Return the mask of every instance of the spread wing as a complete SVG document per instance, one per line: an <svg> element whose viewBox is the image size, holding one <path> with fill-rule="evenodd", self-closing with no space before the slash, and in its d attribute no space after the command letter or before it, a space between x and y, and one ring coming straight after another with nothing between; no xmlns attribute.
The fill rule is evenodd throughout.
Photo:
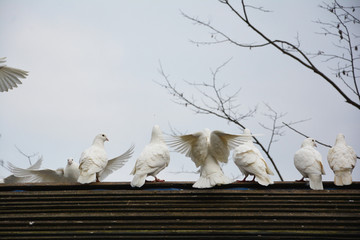
<svg viewBox="0 0 360 240"><path fill-rule="evenodd" d="M17 177L25 177L30 182L63 182L67 181L65 177L63 176L64 170L62 169L53 170L49 169L44 169L40 170L34 169L24 169L17 167L10 163L8 163L8 166L11 172Z"/></svg>
<svg viewBox="0 0 360 240"><path fill-rule="evenodd" d="M173 136L171 140L168 140L168 145L172 147L178 152L184 154L186 155L184 156L190 157L192 160L196 165L196 167L203 165L208 154L208 146L207 137L205 133L203 132L199 132L193 134L177 136Z"/></svg>
<svg viewBox="0 0 360 240"><path fill-rule="evenodd" d="M108 162L105 168L100 174L99 180L102 181L109 175L115 171L121 168L128 160L132 156L134 148L134 145L131 145L129 149L126 152L119 156L108 161Z"/></svg>
<svg viewBox="0 0 360 240"><path fill-rule="evenodd" d="M41 166L43 159L42 155L35 163L28 168L29 169L39 169Z"/></svg>
<svg viewBox="0 0 360 240"><path fill-rule="evenodd" d="M215 159L221 162L227 163L230 152L230 150L241 144L245 141L245 138L241 135L235 135L229 134L219 131L213 131L210 136L210 149L211 153Z"/></svg>
<svg viewBox="0 0 360 240"><path fill-rule="evenodd" d="M22 183L31 182L31 177L17 177L13 175L11 175L5 178L4 179L4 183L9 184L18 183ZM40 167L42 163L43 159L41 156L35 163L28 168L29 169L36 169L40 168Z"/></svg>
<svg viewBox="0 0 360 240"><path fill-rule="evenodd" d="M22 82L18 79L21 78L25 78L28 74L28 72L20 69L8 67L6 66L0 66L0 92L8 91L10 89L16 88L18 84L22 84ZM4 63L5 62L5 58L0 58L0 63Z"/></svg>

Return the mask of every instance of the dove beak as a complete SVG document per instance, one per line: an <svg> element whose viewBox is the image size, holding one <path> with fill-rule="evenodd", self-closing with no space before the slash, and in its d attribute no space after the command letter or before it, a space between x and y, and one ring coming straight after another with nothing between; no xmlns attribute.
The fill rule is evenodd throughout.
<svg viewBox="0 0 360 240"><path fill-rule="evenodd" d="M107 139L106 137L105 141L109 141L108 137Z"/></svg>

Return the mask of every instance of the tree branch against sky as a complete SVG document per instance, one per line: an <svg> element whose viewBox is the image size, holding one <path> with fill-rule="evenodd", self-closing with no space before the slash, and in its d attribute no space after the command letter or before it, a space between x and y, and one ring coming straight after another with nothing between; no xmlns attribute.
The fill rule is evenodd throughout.
<svg viewBox="0 0 360 240"><path fill-rule="evenodd" d="M188 108L198 114L211 115L224 120L244 130L246 127L245 121L249 119L254 119L258 109L257 105L247 110L242 109L244 108L238 103L241 102L238 98L240 89L232 89L232 93L229 93L230 86L224 83L220 84L217 76L230 60L228 60L214 70L211 70L211 76L209 82L193 82L185 81L188 86L197 90L198 94L192 95L179 89L174 82L170 80L168 75L165 73L161 63L160 64L159 72L163 79L163 83L157 83L161 86L164 87L173 98L173 101L178 104ZM266 130L271 132L271 136L268 142L260 140L256 136L253 136L254 143L257 144L271 162L277 173L282 182L283 178L271 154L271 148L272 144L278 141L278 137L282 137L284 133L282 129L286 126L283 124L278 124L279 120L284 117L287 113L279 113L273 109L270 105L264 103L268 112L263 114L270 120L270 126L264 123L259 122L259 125ZM307 120L302 120L300 121L288 123L290 126Z"/></svg>
<svg viewBox="0 0 360 240"><path fill-rule="evenodd" d="M343 53L336 53L324 52L320 50L315 54L309 53L301 48L299 39L294 43L279 39L273 39L264 31L259 30L259 27L253 24L251 17L248 12L249 8L265 12L269 12L261 7L256 7L249 5L243 0L241 0L241 6L234 7L236 1L220 0L218 1L227 6L240 22L245 24L263 40L263 43L256 44L250 43L244 43L231 37L231 33L227 33L213 26L208 22L199 19L182 13L184 17L195 23L205 27L211 30L211 41L205 42L191 41L196 44L219 44L230 43L242 48L260 48L269 46L273 47L288 57L289 57L319 76L334 88L344 99L347 103L360 110L359 77L359 70L360 56L358 51L360 40L359 36L350 31L359 26L360 20L355 14L359 13L359 6L344 7L336 1L332 4L325 4L321 7L334 15L334 22L326 22L318 21L322 26L327 41L333 41L333 37L337 38L335 45L337 49L342 49ZM326 58L325 65L329 61L337 61L337 68L332 70L334 76L330 76L320 69L313 61L313 56ZM351 89L351 93L347 93L347 89Z"/></svg>
<svg viewBox="0 0 360 240"><path fill-rule="evenodd" d="M210 30L210 41L190 41L195 45L212 45L229 43L238 47L251 49L256 48L272 47L314 73L331 85L333 89L344 98L347 103L360 111L360 97L358 85L359 71L358 65L359 57L358 47L360 37L352 33L353 26L359 24L359 20L354 14L360 7L344 7L336 1L331 5L324 4L320 9L324 9L334 16L334 22L324 22L317 20L313 24L320 24L326 41L336 41L333 45L336 51L332 52L323 50L313 53L302 49L299 35L297 35L294 42L269 37L265 31L260 31L258 26L254 25L248 9L260 11L266 14L270 11L260 7L248 5L244 0L238 1L219 0L220 3L225 5L237 19L245 24L262 40L258 43L259 39L246 43L233 37L234 32L226 32L214 26L208 21L203 21L196 17L192 17L185 13L181 12L184 17L190 20L195 24ZM240 110L237 97L240 90L235 90L230 95L226 89L229 85L225 84L221 85L217 79L218 72L231 60L229 60L212 71L211 81L197 83L185 81L189 86L197 90L198 94L194 96L180 90L167 76L160 63L160 73L165 81L161 84L174 98L175 103L188 107L197 114L209 114L236 125L241 129L246 129L244 121L250 118L254 118L257 111L257 105L248 111ZM270 132L270 138L268 144L254 137L254 142L260 147L267 157L271 161L281 180L283 180L270 151L273 143L277 142L279 137L283 136L285 127L294 130L291 126L308 120L303 120L287 123L279 120L287 114L277 112L268 104L264 103L267 109L267 113L262 114L270 120L271 124L258 123L262 128ZM302 132L295 131L299 135L306 136ZM319 70L325 66L327 71ZM336 67L332 67L334 61ZM235 2L241 4L232 4Z"/></svg>

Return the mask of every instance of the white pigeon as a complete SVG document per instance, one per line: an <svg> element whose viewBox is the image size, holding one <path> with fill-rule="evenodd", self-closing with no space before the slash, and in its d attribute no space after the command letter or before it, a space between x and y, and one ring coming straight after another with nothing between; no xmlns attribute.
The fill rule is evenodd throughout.
<svg viewBox="0 0 360 240"><path fill-rule="evenodd" d="M25 78L28 74L28 72L23 70L14 68L8 67L5 65L1 65L0 68L0 92L4 92L12 89L16 87L17 87L18 84L22 84L22 82L18 79L21 78ZM0 63L4 63L6 62L5 57L4 58L0 58Z"/></svg>
<svg viewBox="0 0 360 240"><path fill-rule="evenodd" d="M254 179L256 178L259 184L264 185L262 186L267 186L274 183L269 176L275 174L271 171L260 152L255 146L253 142L251 133L249 129L244 129L244 138L246 138L245 142L234 149L233 154L233 159L235 163L238 167L241 172L245 175L244 179L241 181L245 181L248 175L254 175Z"/></svg>
<svg viewBox="0 0 360 240"><path fill-rule="evenodd" d="M3 179L3 182L6 184L22 183L31 182L31 177L17 177L12 174L12 175L9 176ZM32 170L39 169L42 163L43 159L41 156L35 163L28 168L26 169ZM8 170L10 170L9 168Z"/></svg>
<svg viewBox="0 0 360 240"><path fill-rule="evenodd" d="M136 161L135 165L131 173L134 176L131 182L131 187L140 187L144 185L147 176L152 176L156 179L153 181L159 182L164 181L157 178L156 175L165 168L167 167L170 161L170 156L168 148L163 138L162 133L159 126L155 125L152 130L152 133L150 143L147 145L145 147Z"/></svg>
<svg viewBox="0 0 360 240"><path fill-rule="evenodd" d="M335 175L334 178L334 184L338 186L349 185L352 183L352 171L356 164L356 154L352 147L347 145L345 141L345 138L343 134L339 133L336 138L335 144L329 151L327 157L328 162L330 167L333 171Z"/></svg>
<svg viewBox="0 0 360 240"><path fill-rule="evenodd" d="M82 184L86 183L103 181L106 177L123 166L126 162L132 156L134 147L133 145L123 154L108 161L107 155L104 148L104 142L109 141L105 134L98 134L95 138L93 142L92 146L87 149L81 154L79 167L80 171L80 175L77 181Z"/></svg>
<svg viewBox="0 0 360 240"><path fill-rule="evenodd" d="M24 177L30 182L42 182L46 183L50 182L53 183L76 182L79 174L78 164L74 162L72 158L67 159L67 164L65 168L59 168L55 170L49 169L24 169L16 167L9 162L9 168L13 174L17 177Z"/></svg>
<svg viewBox="0 0 360 240"><path fill-rule="evenodd" d="M98 134L93 141L92 145L81 154L79 167L80 171L80 175L78 179L78 183L82 183L99 182L99 173L103 171L107 164L108 160L106 152L104 146L104 141L109 141L105 134Z"/></svg>
<svg viewBox="0 0 360 240"><path fill-rule="evenodd" d="M227 163L230 152L230 150L234 148L242 142L242 135L233 135L218 131L211 131L208 129L204 129L203 131L192 134L179 136L174 136L172 140L168 143L177 151L191 158L191 160L195 163L196 167L200 167L200 177L193 185L194 188L210 188L217 185L228 184L232 183L233 181L224 175L219 162Z"/></svg>
<svg viewBox="0 0 360 240"><path fill-rule="evenodd" d="M306 138L303 142L300 149L295 153L294 158L294 164L298 171L302 174L303 178L298 181L302 181L306 178L309 178L310 184L310 188L314 190L323 190L322 175L326 175L323 167L321 154L315 149L316 145L315 140L311 138Z"/></svg>

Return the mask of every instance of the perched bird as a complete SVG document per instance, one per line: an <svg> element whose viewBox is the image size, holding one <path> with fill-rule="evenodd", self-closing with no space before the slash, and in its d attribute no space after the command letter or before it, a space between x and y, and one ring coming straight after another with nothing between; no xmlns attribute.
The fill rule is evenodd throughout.
<svg viewBox="0 0 360 240"><path fill-rule="evenodd" d="M154 181L158 182L165 181L159 179L156 177L158 173L168 166L170 160L170 156L168 148L163 138L162 133L159 126L155 125L152 130L151 139L149 144L145 146L145 147L136 161L135 165L131 173L134 176L131 182L131 187L140 187L144 185L147 176L152 176L156 179Z"/></svg>
<svg viewBox="0 0 360 240"><path fill-rule="evenodd" d="M334 178L334 184L338 186L349 185L352 183L352 171L356 164L356 154L352 147L347 145L345 141L345 138L343 134L339 133L336 138L335 144L329 151L327 157L328 162L330 167L333 171L335 175Z"/></svg>
<svg viewBox="0 0 360 240"><path fill-rule="evenodd" d="M8 67L5 65L0 65L0 92L2 92L10 90L16 87L17 87L18 84L22 84L22 82L18 79L21 78L25 78L28 74L28 72L23 70L14 68ZM0 58L0 64L6 62L5 57L4 58Z"/></svg>
<svg viewBox="0 0 360 240"><path fill-rule="evenodd" d="M22 183L31 182L31 177L17 177L13 174L3 179L3 182L6 184ZM28 168L26 169L31 170L39 169L42 163L43 159L41 156L35 163ZM7 169L10 171L10 170L8 167ZM8 164L9 166L9 163Z"/></svg>
<svg viewBox="0 0 360 240"><path fill-rule="evenodd" d="M132 156L134 147L133 145L123 154L115 158L108 160L107 155L104 148L104 142L109 140L108 139L105 134L98 134L95 138L93 142L92 146L87 149L81 154L79 167L80 171L80 175L77 180L78 182L83 184L86 183L103 181L108 175L122 167L126 162Z"/></svg>
<svg viewBox="0 0 360 240"><path fill-rule="evenodd" d="M24 169L16 167L9 162L9 168L13 174L17 177L25 177L28 182L54 182L58 183L63 182L76 182L79 174L78 164L74 162L72 158L67 160L67 164L65 168L59 168L55 170L49 169Z"/></svg>
<svg viewBox="0 0 360 240"><path fill-rule="evenodd" d="M220 166L219 162L227 163L230 152L230 150L234 148L242 142L242 135L233 135L218 131L211 131L208 129L204 129L203 131L192 134L179 136L173 136L173 140L169 140L169 145L173 147L180 153L184 154L188 157L195 163L196 167L200 167L200 177L193 185L194 188L210 188L216 185L228 184L233 182L232 180L225 176Z"/></svg>
<svg viewBox="0 0 360 240"><path fill-rule="evenodd" d="M315 149L316 145L315 140L311 138L306 138L303 142L300 149L295 153L294 158L294 164L298 171L302 174L303 178L298 181L302 181L306 178L309 178L310 184L310 188L314 190L323 190L322 177L325 173L322 162L321 154Z"/></svg>
<svg viewBox="0 0 360 240"><path fill-rule="evenodd" d="M233 159L235 163L238 167L241 172L245 175L244 179L241 181L245 181L248 175L254 175L254 179L256 178L259 184L264 186L268 186L270 184L274 184L269 175L275 175L270 169L266 163L259 150L255 146L253 142L251 133L249 129L244 129L244 136L245 142L234 149L233 154Z"/></svg>
<svg viewBox="0 0 360 240"><path fill-rule="evenodd" d="M80 175L77 182L83 183L98 182L99 180L99 173L103 171L107 164L108 160L106 152L104 146L104 141L109 141L105 134L98 134L93 141L92 145L81 154L79 167L80 171Z"/></svg>

